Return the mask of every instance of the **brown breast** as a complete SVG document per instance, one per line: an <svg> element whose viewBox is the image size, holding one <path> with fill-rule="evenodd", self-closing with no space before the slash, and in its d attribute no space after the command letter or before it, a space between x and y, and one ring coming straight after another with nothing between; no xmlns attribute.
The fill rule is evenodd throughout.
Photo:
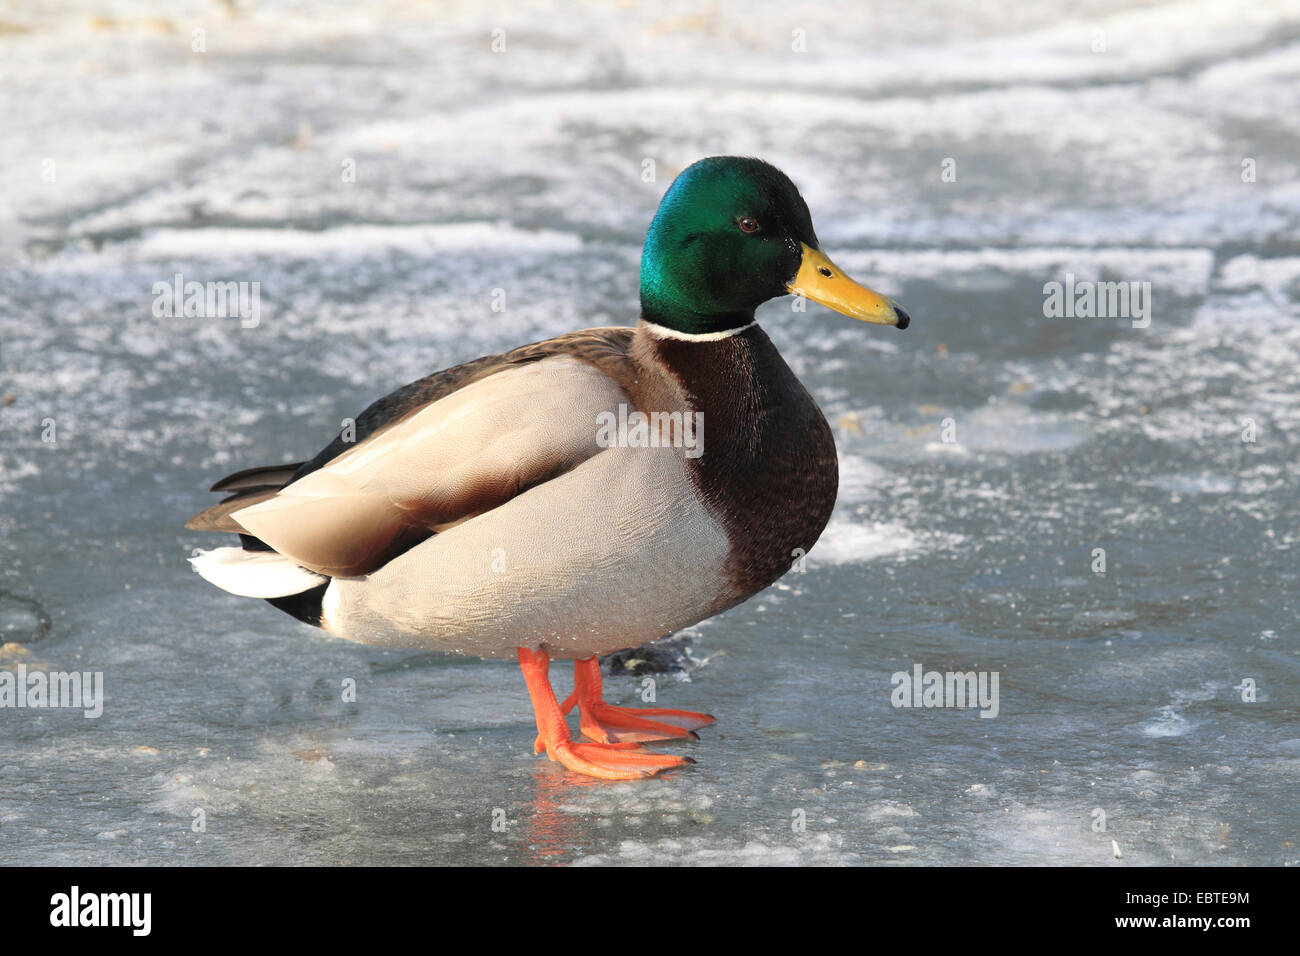
<svg viewBox="0 0 1300 956"><path fill-rule="evenodd" d="M630 351L638 365L661 368L680 388L692 408L703 413L703 454L688 461L691 478L701 498L712 508L729 537L730 549L727 571L736 591L728 606L751 596L787 572L801 554L810 550L829 520L838 489L838 466L834 441L825 417L764 332L756 325L739 334L715 341L687 341L653 336L642 324Z"/></svg>

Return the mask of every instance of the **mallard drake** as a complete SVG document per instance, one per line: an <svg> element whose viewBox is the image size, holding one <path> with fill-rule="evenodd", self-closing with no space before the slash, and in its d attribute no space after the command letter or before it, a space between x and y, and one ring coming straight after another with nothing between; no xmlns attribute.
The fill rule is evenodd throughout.
<svg viewBox="0 0 1300 956"><path fill-rule="evenodd" d="M714 718L701 712L615 707L603 701L597 656L645 644L724 611L769 586L813 546L830 517L839 481L833 436L821 411L754 319L758 305L791 292L870 323L907 328L909 315L893 301L851 280L821 251L806 203L787 175L758 158L712 157L684 169L668 190L647 232L640 273L641 315L636 327L594 327L433 373L374 403L310 461L242 470L211 487L230 496L189 520L188 529L239 533L242 544L198 553L192 565L206 580L234 594L264 599L305 622L357 642L497 658L517 656L536 714L535 750L579 773L610 779L642 778L692 761L641 747L645 741L687 738ZM548 680L550 658L575 660L575 691L561 706ZM565 716L576 704L586 742L572 740Z"/></svg>

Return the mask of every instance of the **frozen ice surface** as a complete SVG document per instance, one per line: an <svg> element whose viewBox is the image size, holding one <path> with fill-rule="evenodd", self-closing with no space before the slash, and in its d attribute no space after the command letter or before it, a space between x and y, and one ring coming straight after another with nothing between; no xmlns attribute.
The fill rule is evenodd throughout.
<svg viewBox="0 0 1300 956"><path fill-rule="evenodd" d="M0 710L0 863L347 863L1280 864L1300 861L1297 615L1300 532L1300 3L877 4L869 18L821 3L720 4L708 18L684 4L593 3L561 16L536 3L378 3L347 11L295 3L66 3L0 8L0 573L0 666L105 672L105 712ZM370 400L428 371L575 328L634 320L640 237L668 180L694 158L720 152L764 155L800 182L831 255L904 303L916 320L904 335L773 302L760 318L836 427L844 484L834 520L802 572L693 632L690 669L656 676L659 704L714 712L688 772L634 785L580 780L531 754L532 717L517 669L497 663L351 646L201 583L184 558L209 539L182 529L217 475L313 453ZM188 279L260 281L262 322L154 318L152 286L180 272ZM1076 278L1152 282L1153 321L1044 318L1043 283ZM925 669L999 672L1000 713L891 707L892 673ZM607 678L613 700L635 704L643 675Z"/></svg>

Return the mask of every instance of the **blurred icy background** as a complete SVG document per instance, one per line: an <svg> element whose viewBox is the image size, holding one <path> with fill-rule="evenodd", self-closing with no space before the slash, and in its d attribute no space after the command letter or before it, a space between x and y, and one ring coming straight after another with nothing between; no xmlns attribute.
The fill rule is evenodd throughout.
<svg viewBox="0 0 1300 956"><path fill-rule="evenodd" d="M590 2L556 10L546 3L11 2L0 16L0 666L105 671L106 714L0 710L0 863L766 862L889 863L1279 864L1300 861L1297 621L1300 530L1300 2L891 4ZM842 455L841 506L805 572L695 631L690 661L658 678L660 704L715 712L688 773L632 786L582 781L531 755L532 712L514 666L349 646L200 582L184 559L204 538L181 528L215 477L240 467L309 456L371 399L432 370L579 327L634 322L640 240L662 190L683 165L714 152L763 155L802 185L826 248L845 267L903 301L916 320L905 335L864 328L820 309L770 303L760 318L835 424ZM890 708L890 676L913 665L1001 672L1001 714ZM1065 276L1152 282L1153 323L1044 318L1042 285ZM153 318L151 286L179 272L191 279L260 281L263 321ZM632 702L639 678L608 678L612 700ZM359 703L339 702L345 677L359 681ZM1242 679L1258 681L1259 701L1241 702ZM1107 574L1091 573L1093 548L1106 549ZM942 419L955 420L958 443L940 441Z"/></svg>

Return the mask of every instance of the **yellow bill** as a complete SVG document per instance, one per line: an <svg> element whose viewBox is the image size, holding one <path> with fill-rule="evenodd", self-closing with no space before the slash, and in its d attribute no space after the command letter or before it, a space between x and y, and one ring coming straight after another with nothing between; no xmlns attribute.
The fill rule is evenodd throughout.
<svg viewBox="0 0 1300 956"><path fill-rule="evenodd" d="M863 321L906 329L910 323L910 315L891 299L853 281L822 252L802 243L802 258L800 267L794 279L787 287L789 293L798 294L843 314Z"/></svg>

